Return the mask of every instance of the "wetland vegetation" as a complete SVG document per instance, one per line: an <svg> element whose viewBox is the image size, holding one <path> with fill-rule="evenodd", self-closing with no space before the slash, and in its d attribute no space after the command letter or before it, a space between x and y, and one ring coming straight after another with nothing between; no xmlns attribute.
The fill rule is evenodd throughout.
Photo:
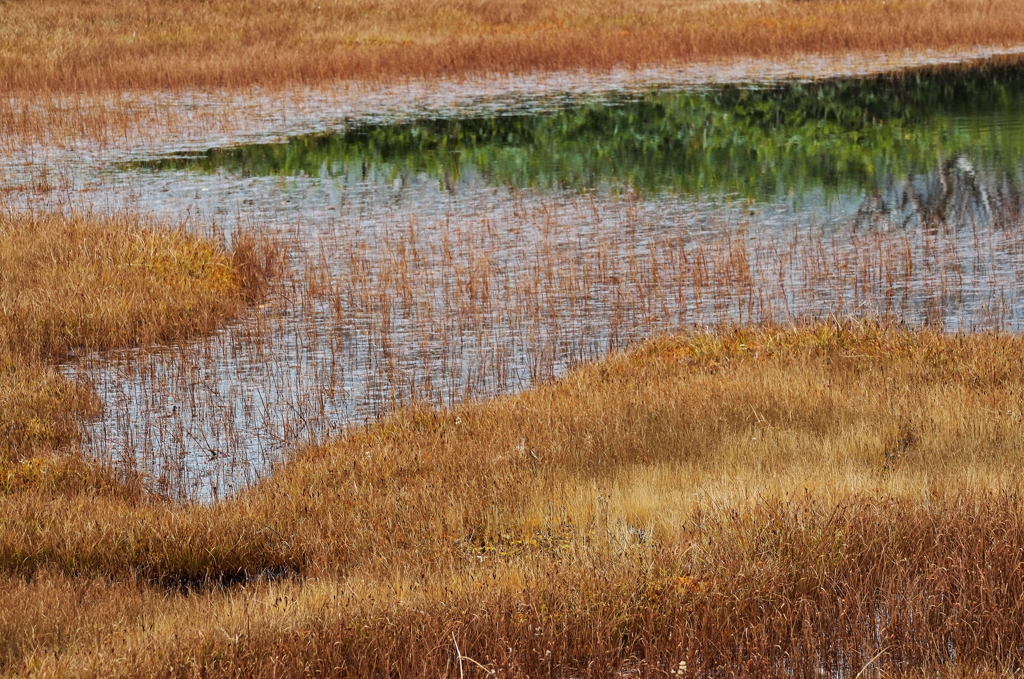
<svg viewBox="0 0 1024 679"><path fill-rule="evenodd" d="M31 3L7 2L0 5L0 17L7 29L0 41L0 89L19 93L205 87L285 86L345 79L443 78L485 73L527 74L538 71L592 70L750 57L780 59L809 54L896 53L908 51L1019 44L1024 37L1024 21L1014 0L851 0L846 2L786 0L755 2L728 0L669 2L577 1L548 5L530 0L420 0L416 2L356 0L225 0L198 4L184 0L169 0L156 4L132 0L85 4L69 0L46 0Z"/></svg>
<svg viewBox="0 0 1024 679"><path fill-rule="evenodd" d="M32 489L4 495L0 556L5 582L0 618L6 671L38 674L276 676L306 673L358 676L482 675L664 675L685 665L687 674L815 675L824 667L853 675L867 666L890 675L999 676L1017 667L1020 630L1016 602L1022 589L1019 479L1024 361L1020 339L1009 335L953 335L864 324L824 324L803 328L700 332L653 341L527 393L444 411L409 409L330 445L306 451L258 487L214 506L176 505L118 491Z"/></svg>
<svg viewBox="0 0 1024 679"><path fill-rule="evenodd" d="M172 496L216 496L259 477L290 445L331 437L411 402L451 407L463 401L517 391L638 341L682 328L854 316L964 330L1006 330L1021 326L1017 273L1021 263L1021 135L1019 67L1009 60L972 68L933 69L876 78L758 88L727 86L649 93L629 101L568 103L499 117L349 125L337 134L137 160L106 173L168 212L239 205L235 218L276 227L293 260L287 302L273 301L246 322L188 348L78 361L83 378L98 385L109 407L89 428L92 448L101 457L112 448L142 465Z"/></svg>
<svg viewBox="0 0 1024 679"><path fill-rule="evenodd" d="M1024 668L1021 451L1024 447L1024 306L1024 58L857 77L632 89L484 102L443 116L426 109L324 120L326 133L291 135L288 86L368 79L681 63L686 60L1020 43L1024 29L1013 2L808 1L538 5L527 3L209 2L1 3L0 101L0 224L0 676L703 677L1015 676ZM256 144L209 121L233 115L236 93L255 84L283 108ZM156 87L170 87L175 112L162 111ZM204 114L201 87L224 87Z"/></svg>
<svg viewBox="0 0 1024 679"><path fill-rule="evenodd" d="M85 471L93 478L96 465L80 459L75 450L81 434L80 421L97 415L102 406L88 386L70 380L55 367L77 353L183 339L209 331L262 296L274 267L274 252L253 236L239 235L232 253L218 243L178 230L155 229L138 218L8 212L0 218L0 460L0 482L8 493L26 486L45 485L59 491L66 485L76 486L75 473Z"/></svg>

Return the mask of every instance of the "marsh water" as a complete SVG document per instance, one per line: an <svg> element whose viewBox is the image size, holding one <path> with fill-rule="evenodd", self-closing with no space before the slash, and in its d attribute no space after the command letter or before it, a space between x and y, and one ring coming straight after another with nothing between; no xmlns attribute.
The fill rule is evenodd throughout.
<svg viewBox="0 0 1024 679"><path fill-rule="evenodd" d="M196 224L270 232L289 252L291 272L270 300L215 336L176 346L81 358L67 369L94 383L105 404L104 416L90 425L89 440L96 454L146 472L157 487L179 497L215 498L254 481L303 443L324 439L413 402L444 406L521 389L659 333L715 324L855 317L934 325L953 330L1020 330L1024 240L1024 67L1019 59L972 66L936 68L859 79L737 84L561 97L492 111L338 121L332 130L267 144L237 145L129 159L105 167L102 181L149 213L170 218L187 212Z"/></svg>
<svg viewBox="0 0 1024 679"><path fill-rule="evenodd" d="M772 86L739 85L606 96L597 100L562 105L541 113L512 111L499 116L429 119L381 124L355 124L338 131L295 137L285 142L211 149L202 154L154 158L127 165L155 172L221 173L247 177L303 177L348 184L390 184L429 177L440 190L452 191L469 179L495 186L537 190L590 190L623 185L650 194L715 195L769 202L789 197L819 203L824 196L860 198L938 172L943 175L976 167L991 181L1015 180L1024 151L1024 71L1014 65L821 82L798 82Z"/></svg>

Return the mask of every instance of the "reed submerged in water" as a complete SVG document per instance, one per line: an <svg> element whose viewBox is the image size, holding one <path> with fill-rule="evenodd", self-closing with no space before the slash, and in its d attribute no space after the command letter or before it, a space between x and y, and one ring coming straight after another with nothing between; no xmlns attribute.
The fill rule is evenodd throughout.
<svg viewBox="0 0 1024 679"><path fill-rule="evenodd" d="M0 480L9 488L39 477L38 469L61 470L68 464L81 462L74 451L81 436L81 420L98 415L101 405L87 385L70 380L57 369L57 363L82 352L152 344L207 333L242 310L247 303L262 296L274 265L270 250L251 237L240 236L232 253L217 242L177 230L157 229L132 216L66 215L7 211L0 218L0 432Z"/></svg>

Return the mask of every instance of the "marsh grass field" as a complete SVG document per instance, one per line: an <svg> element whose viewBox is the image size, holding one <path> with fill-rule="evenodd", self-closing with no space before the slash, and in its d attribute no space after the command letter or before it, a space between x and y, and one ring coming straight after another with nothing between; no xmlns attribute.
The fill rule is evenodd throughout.
<svg viewBox="0 0 1024 679"><path fill-rule="evenodd" d="M956 334L889 321L854 320L693 330L637 343L521 393L448 408L410 405L335 440L298 450L261 483L216 502L174 502L136 468L105 464L81 452L77 423L90 416L96 398L54 368L70 352L185 339L202 352L195 335L277 294L292 301L333 289L356 311L358 281L333 281L314 259L295 272L281 243L239 238L229 245L125 217L10 214L5 226L4 304L7 334L5 482L0 523L2 669L13 676L284 676L312 674L359 676L670 676L679 675L817 676L824 666L840 673L912 676L1003 676L1017 669L1022 578L1018 455L1023 437L1024 346L1018 336L994 331ZM733 303L766 286L728 250L708 254L696 280L677 270L686 290ZM569 264L555 257L509 298L527 301L567 296L573 287L555 274ZM452 275L451 299L468 319L485 315L481 296L493 280ZM401 304L403 259L388 255L392 267L365 285ZM877 261L855 277L866 285L870 271L921 269L898 247L891 262ZM647 266L613 273L656 295ZM430 287L406 272L410 296ZM259 351L259 332L234 349ZM416 251L403 231L401 251Z"/></svg>
<svg viewBox="0 0 1024 679"><path fill-rule="evenodd" d="M1004 676L1017 668L1021 630L1017 608L1022 586L1018 452L1022 435L1022 345L1014 335L963 335L850 323L698 332L650 341L526 393L448 410L406 409L340 441L302 453L257 487L214 505L177 505L119 485L24 485L5 494L0 565L5 572L3 617L5 671L43 675L286 676L306 673L357 676L612 675L731 674L815 676L826 666L839 672L913 676Z"/></svg>
<svg viewBox="0 0 1024 679"><path fill-rule="evenodd" d="M232 0L210 2L118 0L101 3L50 0L30 3L6 2L0 9L6 30L0 44L0 87L5 91L31 93L205 87L278 86L349 79L362 80L467 76L476 73L530 73L540 71L592 70L736 58L785 58L793 55L889 52L1018 44L1024 34L1024 22L1013 0L852 0L839 3L822 0L708 0L680 2L600 0L546 4L530 0L422 0L413 3L390 0Z"/></svg>
<svg viewBox="0 0 1024 679"><path fill-rule="evenodd" d="M0 2L0 145L28 171L0 178L0 675L42 677L997 677L1024 672L1024 478L1024 347L1016 307L1024 245L1019 163L992 177L966 156L927 158L942 210L932 209L922 181L900 184L905 221L880 208L839 224L776 205L797 230L749 197L694 217L706 203L647 195L637 185L556 193L513 187L451 198L443 214L402 208L387 195L346 205L319 240L300 222L272 228L98 206L67 169L34 159L85 147L97 158L144 140L221 137L231 118L270 124L237 106L254 87L287 110L291 87L410 85L408 79L516 77L701 63L713 70L734 61L935 50L1020 48L1024 17L1009 0L565 3L423 2ZM254 461L237 422L276 409L288 414L264 429L278 453ZM244 365L273 382L253 392L198 379L207 366ZM98 375L136 385L131 407L114 412ZM355 372L370 385L353 418L335 421ZM909 131L872 122L866 132L912 147ZM177 426L187 411L209 438ZM209 93L212 110L188 108Z"/></svg>

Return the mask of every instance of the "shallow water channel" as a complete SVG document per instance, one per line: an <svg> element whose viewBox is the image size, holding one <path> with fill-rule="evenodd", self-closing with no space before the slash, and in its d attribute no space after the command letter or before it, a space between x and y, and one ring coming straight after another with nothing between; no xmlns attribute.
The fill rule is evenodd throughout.
<svg viewBox="0 0 1024 679"><path fill-rule="evenodd" d="M1019 330L1024 320L1020 304L1024 266L1024 63L1004 60L971 68L930 69L858 79L714 86L555 98L493 113L344 122L335 130L273 143L137 158L105 168L103 182L148 212L167 217L189 213L197 224L215 223L227 233L246 228L272 233L288 250L293 271L271 300L215 336L178 346L80 358L67 369L95 383L105 403L105 414L89 427L89 444L98 456L145 471L158 489L178 497L218 498L262 476L296 446L330 436L413 402L446 405L518 390L655 334L704 325L860 316L964 330Z"/></svg>

